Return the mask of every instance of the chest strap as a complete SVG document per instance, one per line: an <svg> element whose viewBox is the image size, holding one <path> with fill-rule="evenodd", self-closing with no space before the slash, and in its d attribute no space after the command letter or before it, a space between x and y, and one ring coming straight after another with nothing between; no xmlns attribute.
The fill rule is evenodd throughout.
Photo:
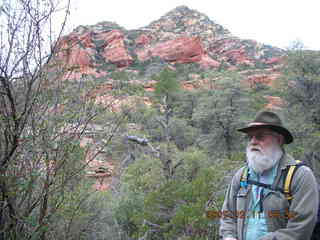
<svg viewBox="0 0 320 240"><path fill-rule="evenodd" d="M246 188L249 184L254 185L272 190L273 191L278 191L284 194L287 200L290 202L293 198L291 191L291 186L293 177L298 168L303 165L301 161L300 160L296 160L296 164L288 166L285 170L284 175L285 176L284 181L283 188L275 186L271 184L267 184L263 183L253 180L250 179L250 176L248 167L245 167L242 173L240 180L240 187L242 187Z"/></svg>

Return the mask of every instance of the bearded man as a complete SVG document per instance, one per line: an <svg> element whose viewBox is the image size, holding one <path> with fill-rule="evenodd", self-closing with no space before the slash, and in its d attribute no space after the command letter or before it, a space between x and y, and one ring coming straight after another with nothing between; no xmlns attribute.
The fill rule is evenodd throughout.
<svg viewBox="0 0 320 240"><path fill-rule="evenodd" d="M246 166L238 170L228 188L222 210L222 215L220 221L220 235L223 240L310 240L317 218L319 198L318 189L315 177L310 169L304 165L297 167L297 163L292 157L285 152L284 145L293 142L293 137L289 130L285 128L277 114L268 111L264 111L257 114L256 119L246 127L237 130L247 135L248 141L246 151L247 162ZM283 191L283 186L290 166L296 166L296 170L292 176L290 186L290 196Z"/></svg>

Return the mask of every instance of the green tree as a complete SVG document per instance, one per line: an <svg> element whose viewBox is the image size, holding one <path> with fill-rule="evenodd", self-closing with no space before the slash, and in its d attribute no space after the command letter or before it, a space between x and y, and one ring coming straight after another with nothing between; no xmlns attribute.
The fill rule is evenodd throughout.
<svg viewBox="0 0 320 240"><path fill-rule="evenodd" d="M167 180L173 177L175 169L181 164L173 165L173 162L171 158L172 148L170 128L170 121L172 117L173 113L173 100L174 96L179 89L180 86L177 80L176 72L167 68L166 68L160 72L160 74L154 77L157 81L155 88L155 95L159 98L160 108L163 108L163 115L157 119L163 131L164 135L166 144L160 149L159 153L159 157L162 163L163 167L163 172Z"/></svg>
<svg viewBox="0 0 320 240"><path fill-rule="evenodd" d="M245 113L250 113L250 99L246 90L240 86L241 76L236 73L224 72L213 73L213 79L216 79L214 83L215 88L205 93L200 99L193 118L196 126L200 127L202 134L201 138L199 140L202 145L212 154L216 153L218 154L225 153L230 159L233 152L239 150L242 145L240 139L240 134L237 133L236 129L242 124L244 124L246 117Z"/></svg>
<svg viewBox="0 0 320 240"><path fill-rule="evenodd" d="M168 69L170 68L166 68L162 70L158 75L154 76L154 78L157 82L155 88L155 94L160 97L162 96L167 97L167 98L172 96L175 92L179 90L179 84L177 80L177 74L175 71Z"/></svg>
<svg viewBox="0 0 320 240"><path fill-rule="evenodd" d="M316 51L311 51L298 49L296 50L292 50L288 55L286 67L284 68L286 99L288 103L288 107L290 108L294 106L299 109L300 113L303 113L307 120L320 130L320 109L319 105L320 89L320 53Z"/></svg>
<svg viewBox="0 0 320 240"><path fill-rule="evenodd" d="M128 167L124 176L123 183L127 185L135 194L142 193L143 189L147 189L139 200L140 202L127 202L128 206L138 205L142 200L142 205L138 206L139 211L134 210L135 214L132 215L133 211L126 211L127 207L123 207L123 218L129 220L127 223L134 228L130 236L136 239L202 239L218 239L218 219L211 219L205 217L206 210L219 211L223 200L224 176L226 172L238 165L243 156L238 156L232 159L221 159L214 166L206 153L195 148L189 148L182 152L176 152L172 157L177 163L183 158L183 163L176 171L175 177L163 182L155 173L159 171L162 164L160 160L155 158L146 160L139 160ZM157 166L151 169L151 165Z"/></svg>
<svg viewBox="0 0 320 240"><path fill-rule="evenodd" d="M320 172L320 154L319 150L320 142L320 101L320 52L318 51L303 50L300 44L296 44L297 46L289 51L286 64L283 69L283 97L287 105L285 113L290 127L294 133L295 141L291 148L296 158L305 160L313 169L318 179L320 179L319 170Z"/></svg>

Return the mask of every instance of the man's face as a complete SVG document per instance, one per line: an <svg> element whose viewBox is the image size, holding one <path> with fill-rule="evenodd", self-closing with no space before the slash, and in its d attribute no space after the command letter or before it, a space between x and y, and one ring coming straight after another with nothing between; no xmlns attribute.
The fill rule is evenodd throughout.
<svg viewBox="0 0 320 240"><path fill-rule="evenodd" d="M283 143L283 137L277 133L268 129L256 129L258 130L253 130L247 133L248 141L248 145L251 146L251 151L258 151L262 152L269 147L277 144L280 145Z"/></svg>
<svg viewBox="0 0 320 240"><path fill-rule="evenodd" d="M261 173L267 170L272 168L280 159L282 155L281 145L283 142L283 137L275 132L268 129L259 129L248 132L248 143L246 151L247 159L249 167L253 169L257 173Z"/></svg>

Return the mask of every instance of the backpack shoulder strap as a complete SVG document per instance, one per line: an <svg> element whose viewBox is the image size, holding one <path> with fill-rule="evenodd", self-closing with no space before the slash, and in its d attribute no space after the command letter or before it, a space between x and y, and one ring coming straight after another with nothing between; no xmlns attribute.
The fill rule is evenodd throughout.
<svg viewBox="0 0 320 240"><path fill-rule="evenodd" d="M295 165L291 165L287 167L285 174L285 178L283 188L284 194L287 200L288 200L290 203L293 198L291 191L291 186L293 177L298 168L303 165L302 161L298 160L297 159Z"/></svg>
<svg viewBox="0 0 320 240"><path fill-rule="evenodd" d="M246 188L248 185L248 180L249 170L247 166L245 167L244 168L241 175L240 182L240 187Z"/></svg>
<svg viewBox="0 0 320 240"><path fill-rule="evenodd" d="M276 186L274 188L271 184L267 184L263 183L250 179L249 167L245 167L242 172L242 174L240 180L240 188L247 188L248 185L254 185L265 188L272 190L277 191L283 192L283 189Z"/></svg>

